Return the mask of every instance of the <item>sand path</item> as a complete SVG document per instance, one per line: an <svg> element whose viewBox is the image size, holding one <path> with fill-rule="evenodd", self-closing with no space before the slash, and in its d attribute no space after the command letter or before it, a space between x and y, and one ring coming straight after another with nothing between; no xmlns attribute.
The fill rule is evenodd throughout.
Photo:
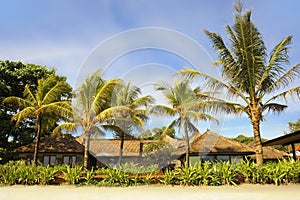
<svg viewBox="0 0 300 200"><path fill-rule="evenodd" d="M100 199L107 200L113 199L132 200L140 199L153 200L198 200L209 200L220 199L225 200L229 199L250 200L265 200L269 199L276 200L300 199L300 185L294 185L293 184L286 186L262 185L243 185L235 187L233 186L204 187L160 186L148 186L126 187L125 188L119 187L96 187L90 186L86 187L66 186L16 186L0 187L0 200L17 200L21 199L36 200L92 200Z"/></svg>

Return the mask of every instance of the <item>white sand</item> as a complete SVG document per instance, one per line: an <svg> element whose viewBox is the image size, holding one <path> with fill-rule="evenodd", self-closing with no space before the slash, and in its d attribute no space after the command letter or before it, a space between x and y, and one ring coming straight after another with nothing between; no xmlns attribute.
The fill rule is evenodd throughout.
<svg viewBox="0 0 300 200"><path fill-rule="evenodd" d="M279 200L300 199L300 185L295 185L291 184L286 186L262 185L243 185L235 187L233 186L205 187L161 186L153 186L121 187L100 187L88 186L84 187L68 186L14 186L0 187L0 200L20 200L18 199L33 200L93 200L99 199L108 200L112 199L133 200L137 199L156 200L164 199L165 200L192 200L196 199L207 200L221 199L224 200L235 199L244 200L248 199L255 200L268 200L266 199Z"/></svg>

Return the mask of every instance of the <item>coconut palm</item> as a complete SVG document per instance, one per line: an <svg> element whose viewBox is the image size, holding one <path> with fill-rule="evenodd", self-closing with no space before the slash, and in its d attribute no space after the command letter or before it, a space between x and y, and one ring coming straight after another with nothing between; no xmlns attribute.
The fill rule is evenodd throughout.
<svg viewBox="0 0 300 200"><path fill-rule="evenodd" d="M148 114L147 107L154 102L154 98L152 96L148 95L140 97L141 93L141 89L136 86L132 86L131 83L126 84L122 83L117 88L114 93L114 97L112 102L112 106L124 106L128 108L125 112L120 112L120 115L118 116L115 115L115 119L111 120L110 125L105 126L113 131L116 137L121 139L120 150L119 163L122 163L123 150L124 144L124 139L130 139L134 137L132 133L134 130L143 131L144 123L148 118Z"/></svg>
<svg viewBox="0 0 300 200"><path fill-rule="evenodd" d="M189 163L189 154L190 150L189 137L189 133L193 133L199 131L194 124L200 120L210 120L217 121L212 115L205 113L207 109L205 101L201 101L201 95L199 95L199 88L192 89L188 80L183 81L175 81L174 85L173 87L167 83L159 83L155 85L155 89L162 92L163 95L171 106L163 105L156 105L151 108L151 112L159 115L175 117L175 119L166 127L165 132L172 127L178 127L179 129L183 127L184 135L186 143L186 153L185 164L188 165Z"/></svg>
<svg viewBox="0 0 300 200"><path fill-rule="evenodd" d="M260 129L260 123L263 119L263 112L268 112L281 113L287 106L281 103L280 100L287 101L287 95L299 97L300 91L300 86L292 88L286 89L291 83L299 77L300 73L299 64L287 70L284 66L289 63L288 50L292 37L290 36L284 38L274 47L269 56L267 54L265 45L263 41L262 36L254 24L251 20L251 10L242 14L242 9L241 4L235 4L236 12L234 24L232 27L227 24L226 29L229 39L229 48L225 43L220 35L204 30L205 34L210 38L217 53L219 58L215 63L221 65L222 81L213 77L192 69L185 69L178 72L188 78L201 77L207 80L212 89L223 89L227 95L226 100L233 100L232 96L236 101L232 110L237 114L246 113L252 124L254 137L256 145L256 160L259 165L263 162L263 156Z"/></svg>
<svg viewBox="0 0 300 200"><path fill-rule="evenodd" d="M62 130L69 130L73 131L79 129L83 131L83 142L85 146L84 157L84 167L89 167L88 163L89 153L89 148L90 140L91 136L100 135L105 135L105 127L111 120L115 119L117 115L121 112L127 112L128 108L125 106L112 106L111 102L113 102L111 98L115 90L117 85L120 83L120 79L111 79L107 81L104 80L99 72L97 72L88 77L87 77L82 85L78 89L76 92L76 99L75 105L72 109L74 121L62 124L55 129L55 132L58 132Z"/></svg>
<svg viewBox="0 0 300 200"><path fill-rule="evenodd" d="M12 118L13 121L16 121L17 126L22 120L29 119L34 121L36 131L35 140L35 146L33 159L33 163L37 165L38 157L38 148L42 131L42 130L47 128L47 122L52 121L54 115L59 116L66 117L70 115L70 101L65 99L65 94L70 93L72 89L69 84L64 81L58 81L54 76L50 76L50 77L46 79L42 79L38 80L38 84L36 90L34 90L28 85L26 85L23 94L23 98L14 96L5 98L3 101L4 104L8 104L13 105L19 108L19 110Z"/></svg>

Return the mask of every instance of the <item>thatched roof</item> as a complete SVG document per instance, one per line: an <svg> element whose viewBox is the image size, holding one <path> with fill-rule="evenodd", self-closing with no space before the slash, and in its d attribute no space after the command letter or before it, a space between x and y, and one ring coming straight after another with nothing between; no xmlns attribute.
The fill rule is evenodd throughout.
<svg viewBox="0 0 300 200"><path fill-rule="evenodd" d="M104 156L109 157L118 157L120 154L120 148L121 140L117 139L90 139L90 152L93 156L98 157ZM155 141L142 140L136 139L132 139L134 140L124 140L123 152L123 156L140 156L143 150L144 146Z"/></svg>
<svg viewBox="0 0 300 200"><path fill-rule="evenodd" d="M263 148L263 159L267 160L271 160L273 159L277 160L278 159L282 159L286 157L290 157L289 156L286 152L278 150L272 147L266 146L264 147ZM255 143L254 141L250 143L249 142L248 146L254 149L255 149ZM251 155L250 158L255 159L256 159L255 155Z"/></svg>
<svg viewBox="0 0 300 200"><path fill-rule="evenodd" d="M79 143L72 135L68 134L62 134L64 135L56 136L46 136L42 138L41 139L39 145L39 152L42 153L83 153L84 151L84 146ZM13 150L13 152L20 153L32 153L34 152L35 142L34 142L27 145L19 147Z"/></svg>
<svg viewBox="0 0 300 200"><path fill-rule="evenodd" d="M254 153L253 149L244 144L238 142L220 135L213 132L209 130L207 130L204 134L200 135L200 134L191 141L190 146L190 153L193 154L205 153L214 154L221 154L240 155L245 155L254 154Z"/></svg>

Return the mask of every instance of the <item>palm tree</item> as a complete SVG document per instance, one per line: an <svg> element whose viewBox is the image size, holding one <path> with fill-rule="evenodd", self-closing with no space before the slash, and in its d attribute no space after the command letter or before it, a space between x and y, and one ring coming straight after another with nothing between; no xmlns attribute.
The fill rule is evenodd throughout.
<svg viewBox="0 0 300 200"><path fill-rule="evenodd" d="M24 91L23 98L14 96L8 97L3 100L3 103L13 105L20 109L12 118L13 121L16 121L16 126L25 119L30 119L34 121L36 131L35 142L35 147L34 151L33 164L37 164L38 158L38 148L42 131L46 128L47 122L52 121L54 115L59 116L66 117L70 115L69 108L70 110L70 101L65 99L65 94L70 93L72 89L69 84L64 81L58 81L54 76L50 76L50 77L46 79L42 79L38 80L38 84L36 90L32 90L29 85L26 85Z"/></svg>
<svg viewBox="0 0 300 200"><path fill-rule="evenodd" d="M154 98L152 96L148 95L140 97L141 93L141 89L136 86L132 86L130 82L127 84L120 84L114 93L114 98L112 102L112 106L124 106L128 108L125 112L120 112L120 115L118 116L115 115L115 119L111 120L110 124L105 127L108 128L114 132L116 137L121 139L120 150L119 163L122 163L123 150L124 144L124 140L133 138L132 131L133 133L134 129L143 131L144 123L148 118L148 114L147 107L154 102Z"/></svg>
<svg viewBox="0 0 300 200"><path fill-rule="evenodd" d="M215 33L204 30L205 34L210 38L213 44L213 48L217 51L219 59L215 62L223 67L221 68L222 76L222 80L218 80L213 77L192 69L185 69L178 72L188 78L193 78L197 76L204 78L213 89L223 89L229 98L233 97L241 100L231 103L234 109L230 110L238 114L246 113L252 124L254 137L256 145L256 160L259 165L263 162L263 157L260 129L260 123L263 119L263 114L265 111L277 113L284 111L287 106L281 103L280 100L287 102L287 95L299 97L300 91L300 86L289 89L286 89L293 81L299 77L300 73L299 64L287 70L284 66L289 63L288 50L292 37L290 36L283 38L272 50L269 57L267 56L266 47L259 31L251 20L251 10L242 14L242 9L241 4L235 4L236 12L234 24L231 28L228 24L226 27L226 31L229 37L229 47L226 46L221 36Z"/></svg>
<svg viewBox="0 0 300 200"><path fill-rule="evenodd" d="M78 89L76 92L76 100L75 105L72 109L74 121L62 124L55 129L55 132L58 132L62 130L75 130L79 128L83 130L83 134L84 138L83 142L85 146L84 157L84 167L89 167L89 150L90 140L91 136L98 135L105 135L105 125L107 125L109 121L113 120L117 114L121 112L125 112L129 109L124 106L111 106L112 99L111 98L117 85L120 83L120 79L112 79L105 81L100 74L97 72L88 77L87 77L82 85Z"/></svg>
<svg viewBox="0 0 300 200"><path fill-rule="evenodd" d="M217 121L212 115L204 113L207 109L205 101L201 101L199 93L199 88L192 89L188 81L185 80L180 82L175 80L174 87L166 83L160 83L155 85L155 89L162 92L162 93L167 100L171 107L166 105L156 105L151 108L151 112L155 114L167 116L176 117L166 128L164 132L166 132L169 128L174 127L178 127L179 129L183 127L184 135L186 143L186 157L185 164L189 166L189 154L190 150L189 137L189 132L192 133L199 131L193 123L197 122L200 120L210 120Z"/></svg>

